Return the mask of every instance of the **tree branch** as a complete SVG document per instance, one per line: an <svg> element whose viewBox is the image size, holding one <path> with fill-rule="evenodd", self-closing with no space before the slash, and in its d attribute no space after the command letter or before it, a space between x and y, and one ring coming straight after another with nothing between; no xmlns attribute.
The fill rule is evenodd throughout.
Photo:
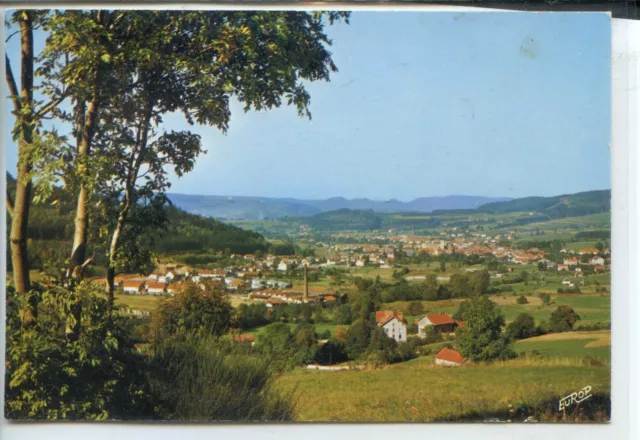
<svg viewBox="0 0 640 440"><path fill-rule="evenodd" d="M8 55L5 52L6 70L6 79L15 111L18 112L21 110L21 101L20 101L18 89Z"/></svg>
<svg viewBox="0 0 640 440"><path fill-rule="evenodd" d="M63 92L60 97L52 101L44 107L39 110L36 114L37 119L38 118L45 118L45 115L55 108L62 102L66 99L67 95L67 92Z"/></svg>

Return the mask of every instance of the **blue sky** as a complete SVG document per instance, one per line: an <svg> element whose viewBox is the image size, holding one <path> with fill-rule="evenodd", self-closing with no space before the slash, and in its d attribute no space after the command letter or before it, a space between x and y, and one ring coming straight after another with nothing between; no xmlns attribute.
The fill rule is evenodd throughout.
<svg viewBox="0 0 640 440"><path fill-rule="evenodd" d="M537 13L353 12L350 25L337 24L327 30L334 43L331 50L339 70L330 83L310 83L312 121L298 117L293 107L263 112L244 113L236 104L227 136L210 127L195 127L209 153L199 158L194 171L179 179L173 176L171 192L193 194L248 195L270 197L323 198L335 196L409 200L417 197L455 194L516 197L536 195L547 196L610 187L610 20L606 14L580 13ZM15 146L7 133L8 170L14 172L16 159ZM165 117L167 128L180 129L187 127L179 115ZM10 45L10 57L18 57Z"/></svg>

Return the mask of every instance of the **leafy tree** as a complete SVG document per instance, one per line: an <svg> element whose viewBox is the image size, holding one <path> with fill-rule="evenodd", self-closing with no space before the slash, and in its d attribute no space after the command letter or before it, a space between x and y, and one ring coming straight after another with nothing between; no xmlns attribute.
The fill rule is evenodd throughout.
<svg viewBox="0 0 640 440"><path fill-rule="evenodd" d="M446 265L444 261L440 261L439 268L440 272L442 273L446 272Z"/></svg>
<svg viewBox="0 0 640 440"><path fill-rule="evenodd" d="M507 326L506 333L510 338L515 340L529 338L537 335L537 327L536 329L534 318L530 315L526 313L522 313L517 316L517 318Z"/></svg>
<svg viewBox="0 0 640 440"><path fill-rule="evenodd" d="M370 331L370 339L369 344L364 354L367 359L374 359L379 363L391 363L399 355L396 351L397 345L395 340L389 337L381 327L376 327Z"/></svg>
<svg viewBox="0 0 640 440"><path fill-rule="evenodd" d="M357 359L366 351L369 345L373 328L367 320L360 318L352 323L348 329L347 338L345 345L346 352L351 359Z"/></svg>
<svg viewBox="0 0 640 440"><path fill-rule="evenodd" d="M329 365L346 361L348 358L345 347L344 341L334 338L330 338L327 342L323 344L316 350L315 361L324 365Z"/></svg>
<svg viewBox="0 0 640 440"><path fill-rule="evenodd" d="M336 314L336 324L350 325L353 320L353 312L351 304L348 303L340 305Z"/></svg>
<svg viewBox="0 0 640 440"><path fill-rule="evenodd" d="M547 293L542 293L541 295L540 293L540 298L545 306L547 306L551 304L551 298L549 294Z"/></svg>
<svg viewBox="0 0 640 440"><path fill-rule="evenodd" d="M317 335L314 326L308 323L300 323L295 330L295 345L297 349L296 362L299 364L306 364L312 361L315 355L317 347Z"/></svg>
<svg viewBox="0 0 640 440"><path fill-rule="evenodd" d="M452 297L468 297L471 291L469 284L469 281L467 276L463 274L456 273L451 275L448 287Z"/></svg>
<svg viewBox="0 0 640 440"><path fill-rule="evenodd" d="M566 305L562 305L557 308L551 315L549 322L549 327L552 332L563 332L571 330L576 322L580 320L580 316L576 313L572 307Z"/></svg>
<svg viewBox="0 0 640 440"><path fill-rule="evenodd" d="M17 32L20 36L20 83L16 81L10 58L5 54L6 67L5 76L9 91L9 96L12 103L15 123L11 138L18 143L18 165L16 177L15 192L12 196L7 190L6 203L7 211L11 217L10 238L10 245L14 285L17 293L27 293L31 287L27 241L29 214L32 202L44 200L51 190L51 180L40 178L41 171L48 166L46 152L57 146L59 140L54 131L42 129L42 120L51 116L53 109L61 102L53 98L44 102L34 99L34 94L41 87L35 80L37 54L34 51L34 29L47 23L47 11L17 10L11 14L10 23L19 27ZM37 309L33 303L25 317L25 324L37 316Z"/></svg>
<svg viewBox="0 0 640 440"><path fill-rule="evenodd" d="M409 303L408 307L408 311L410 315L419 315L419 314L423 313L423 307L421 302L419 301L414 301Z"/></svg>
<svg viewBox="0 0 640 440"><path fill-rule="evenodd" d="M466 358L473 361L488 361L496 359L504 359L513 358L515 354L510 345L509 339L502 332L502 328L505 324L504 317L497 306L485 296L480 296L470 299L461 316L465 325L456 331L456 342L460 349L462 355Z"/></svg>
<svg viewBox="0 0 640 440"><path fill-rule="evenodd" d="M478 270L480 271L475 271L470 274L468 282L469 286L470 294L476 296L485 293L489 289L490 277L488 271L484 270Z"/></svg>
<svg viewBox="0 0 640 440"><path fill-rule="evenodd" d="M520 295L517 299L517 304L528 304L528 300L527 299L524 295Z"/></svg>
<svg viewBox="0 0 640 440"><path fill-rule="evenodd" d="M235 324L233 307L224 293L211 287L206 286L204 290L194 284L189 284L185 289L177 293L175 297L164 299L159 305L157 311L153 314L152 327L153 339L157 342L177 334L188 336L197 335L210 335L214 337L218 337L228 332Z"/></svg>
<svg viewBox="0 0 640 440"><path fill-rule="evenodd" d="M340 342L346 342L348 338L348 328L340 325L335 329L335 339Z"/></svg>

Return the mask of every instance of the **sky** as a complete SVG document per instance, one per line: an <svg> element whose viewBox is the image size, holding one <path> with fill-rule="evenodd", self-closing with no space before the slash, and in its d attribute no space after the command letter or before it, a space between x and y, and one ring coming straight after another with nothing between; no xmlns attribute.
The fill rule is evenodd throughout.
<svg viewBox="0 0 640 440"><path fill-rule="evenodd" d="M312 120L298 117L294 108L286 107L266 112L244 112L234 102L230 127L226 136L213 127L190 127L201 135L207 154L200 157L193 171L182 178L171 176L172 193L319 199L333 197L411 200L418 197L461 195L505 197L547 196L610 188L610 18L604 13L499 13L361 11L352 13L349 25L337 23L326 30L333 43L330 50L339 69L329 82L310 83ZM13 173L16 165L16 148L7 129L7 168ZM177 130L189 128L179 114L165 117L165 128ZM17 45L7 46L15 68L18 57Z"/></svg>

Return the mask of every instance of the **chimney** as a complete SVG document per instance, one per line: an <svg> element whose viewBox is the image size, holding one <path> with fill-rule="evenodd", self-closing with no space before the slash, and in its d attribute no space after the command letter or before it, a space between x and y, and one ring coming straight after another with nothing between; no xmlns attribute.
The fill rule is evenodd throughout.
<svg viewBox="0 0 640 440"><path fill-rule="evenodd" d="M305 264L304 267L304 301L306 302L308 299L308 283L307 268L307 264Z"/></svg>

